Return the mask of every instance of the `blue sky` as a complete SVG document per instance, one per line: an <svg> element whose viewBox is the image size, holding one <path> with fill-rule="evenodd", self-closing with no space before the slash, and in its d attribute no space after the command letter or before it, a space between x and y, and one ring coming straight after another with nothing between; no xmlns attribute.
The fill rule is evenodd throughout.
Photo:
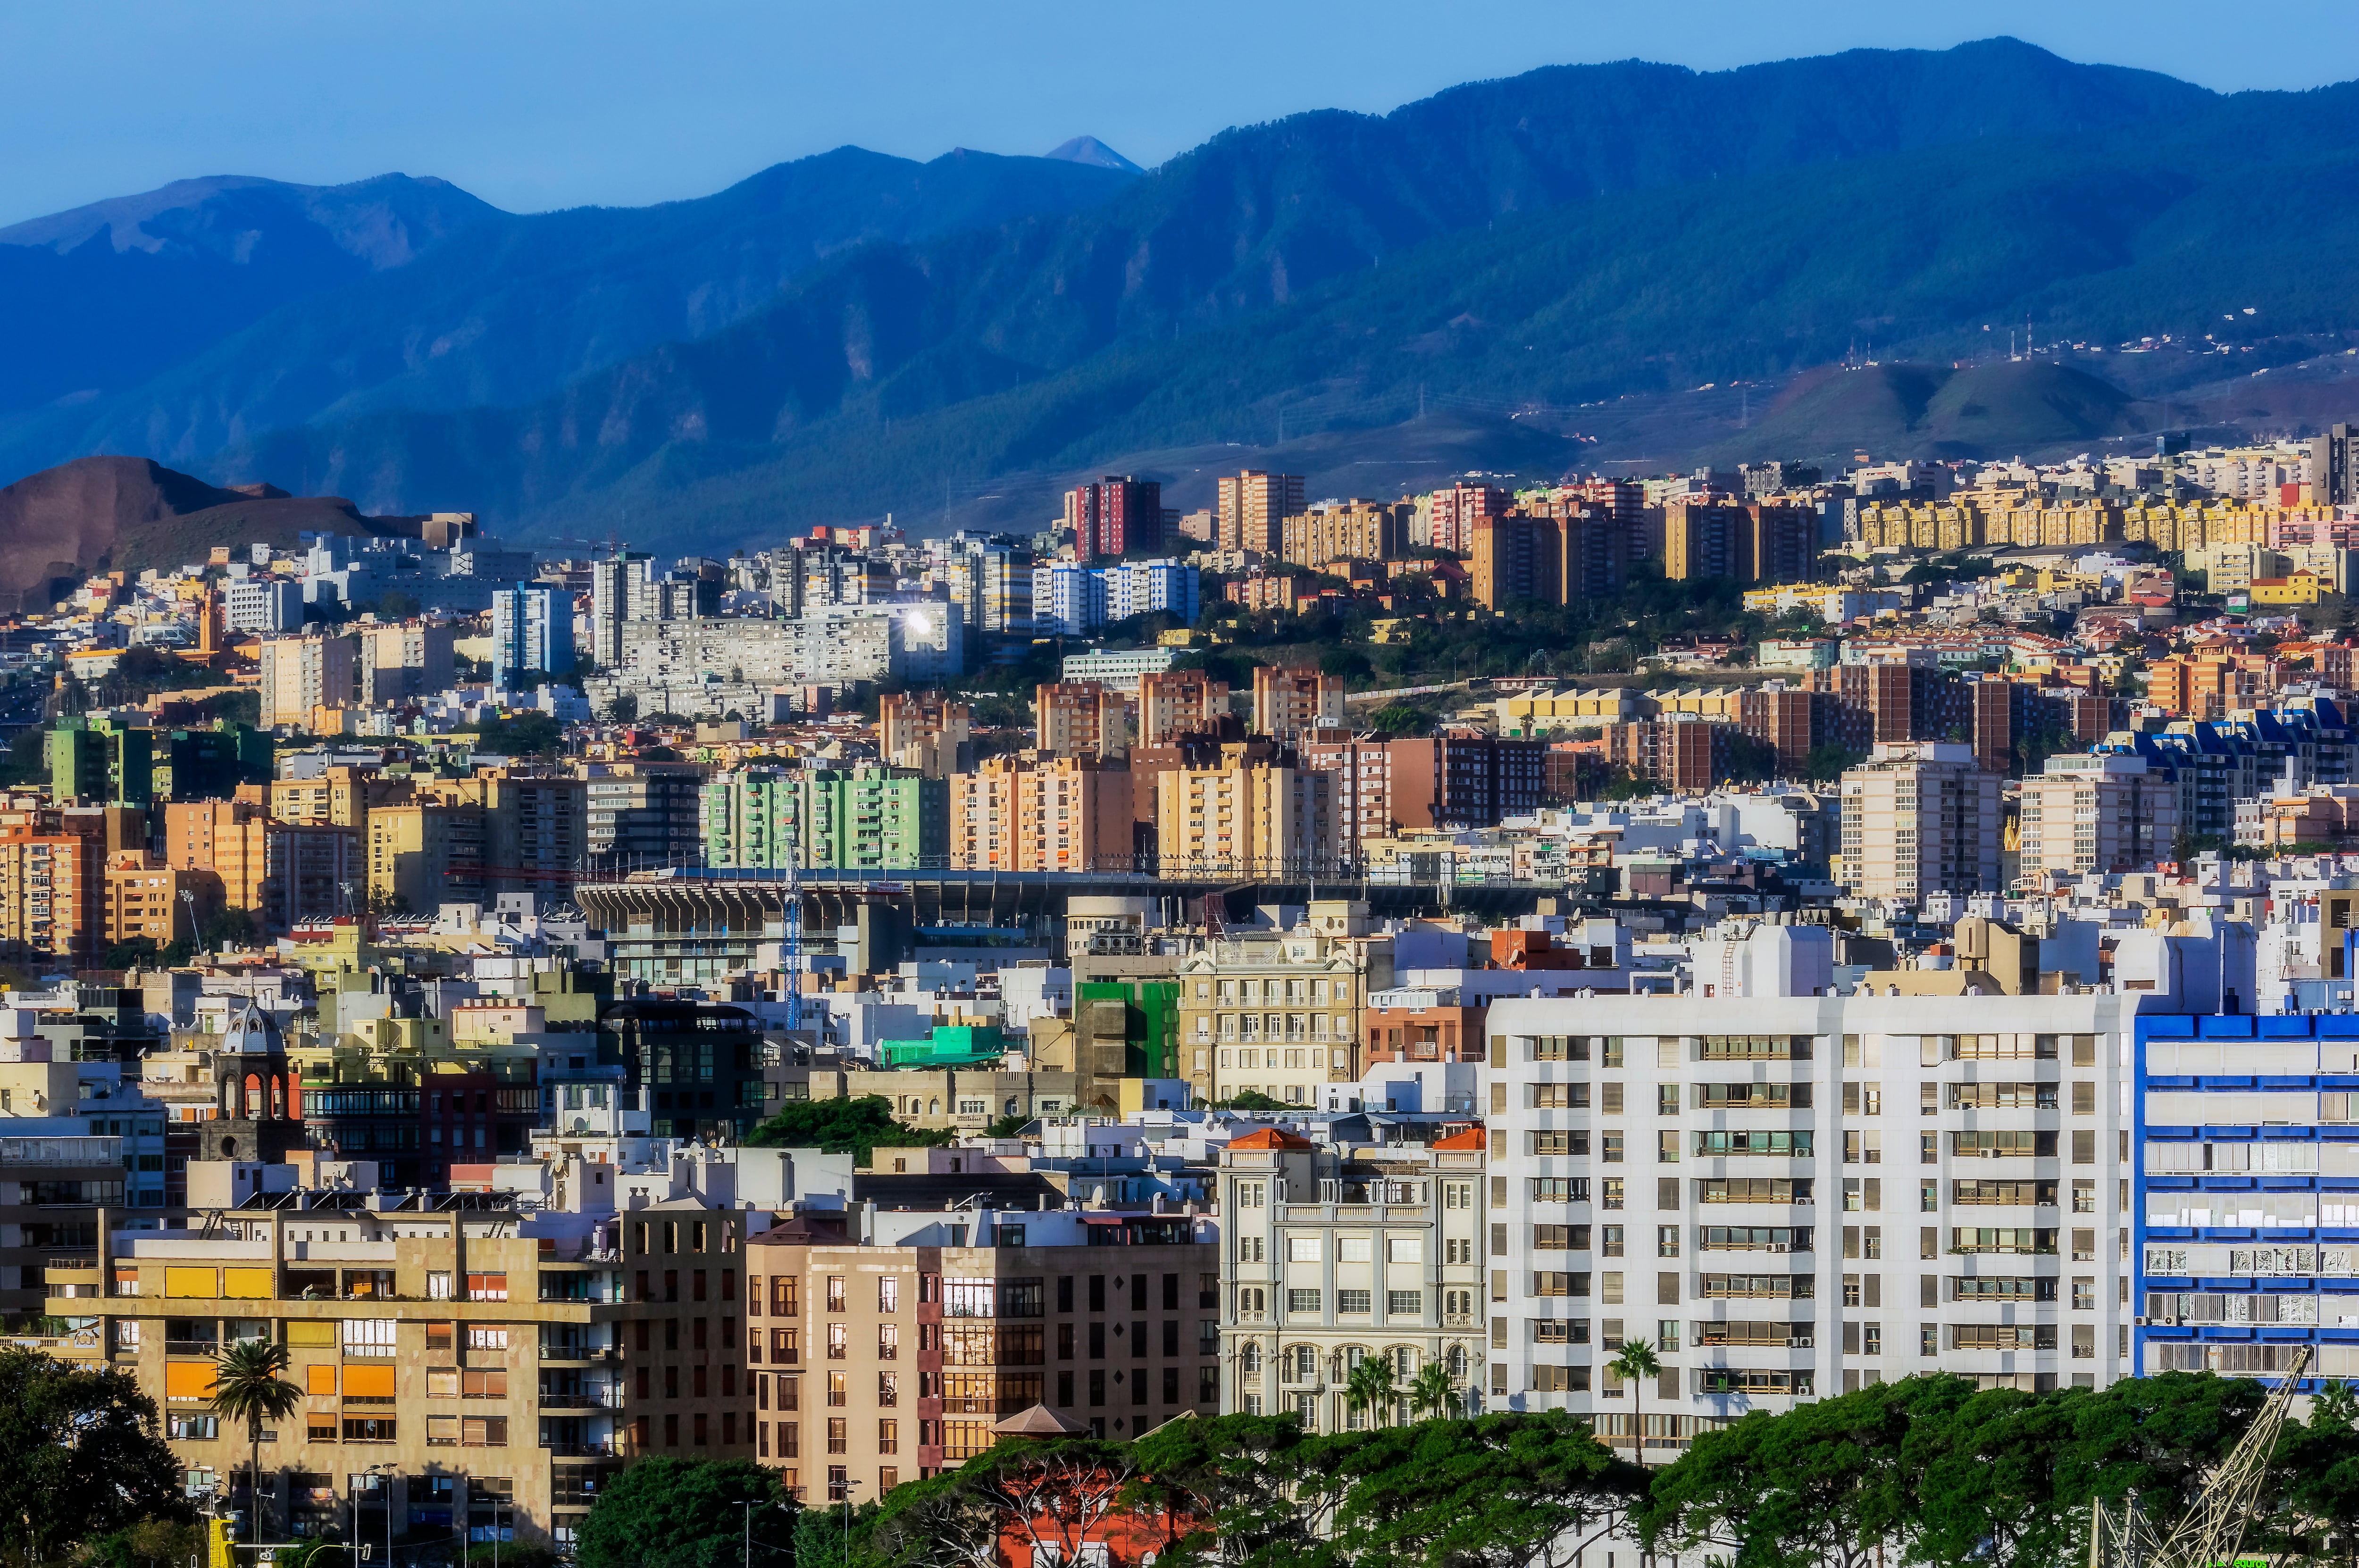
<svg viewBox="0 0 2359 1568"><path fill-rule="evenodd" d="M238 173L328 184L392 170L442 176L509 210L647 202L703 194L773 163L848 143L923 158L958 146L1020 154L1088 132L1150 167L1224 127L1322 106L1383 111L1457 82L1558 63L1641 57L1711 69L1854 47L1930 47L2007 32L2070 57L2158 70L2221 90L2298 89L2359 75L2359 15L2347 5L2254 0L2233 10L2176 0L1914 5L1854 0L1459 1L1455 3L1113 0L836 0L835 4L572 0L82 0L0 11L0 56L10 63L0 118L0 224L192 175Z"/></svg>

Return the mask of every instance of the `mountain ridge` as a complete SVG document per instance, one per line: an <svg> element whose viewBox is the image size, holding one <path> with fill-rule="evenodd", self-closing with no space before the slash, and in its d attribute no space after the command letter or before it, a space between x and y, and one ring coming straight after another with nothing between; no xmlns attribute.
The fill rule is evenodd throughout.
<svg viewBox="0 0 2359 1568"><path fill-rule="evenodd" d="M2339 330L2348 270L2319 259L2359 217L2326 178L2318 234L2222 237L2217 200L2250 180L2331 177L2359 141L2359 90L2224 96L2148 72L2072 63L2008 38L1939 51L1862 51L1706 73L1644 63L1557 67L1453 89L1378 116L1324 110L1224 132L1092 203L1024 211L917 238L854 237L710 331L685 330L541 390L494 365L450 375L440 358L329 374L337 307L396 298L462 258L432 254L271 322L266 353L221 349L102 409L44 414L51 445L114 441L222 478L296 473L382 510L477 509L505 530L604 532L621 514L715 546L769 517L872 515L1027 474L1243 438L1263 441L1287 414L1339 427L1397 418L1430 388L1443 397L1571 406L1702 382L1784 377L1868 341L1893 351L1962 353L1984 313L2028 310L2107 331L2132 319L2200 321L2199 297L2249 289L2270 308L2250 333ZM0 423L0 459L31 451L22 421Z"/></svg>

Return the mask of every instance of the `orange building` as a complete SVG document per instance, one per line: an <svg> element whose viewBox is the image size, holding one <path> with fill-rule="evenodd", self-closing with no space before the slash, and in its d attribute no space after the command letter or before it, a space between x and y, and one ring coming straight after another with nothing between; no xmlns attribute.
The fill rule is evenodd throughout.
<svg viewBox="0 0 2359 1568"><path fill-rule="evenodd" d="M1199 670L1147 674L1141 677L1138 742L1145 746L1169 745L1180 735L1213 730L1229 713L1229 686Z"/></svg>
<svg viewBox="0 0 2359 1568"><path fill-rule="evenodd" d="M1060 756L1109 757L1123 752L1128 744L1128 700L1122 692L1114 687L1093 681L1044 683L1036 687L1035 742L1039 750Z"/></svg>
<svg viewBox="0 0 2359 1568"><path fill-rule="evenodd" d="M0 952L13 957L45 957L87 964L93 958L103 928L104 840L100 835L14 827L0 831Z"/></svg>
<svg viewBox="0 0 2359 1568"><path fill-rule="evenodd" d="M1484 1006L1454 1005L1370 1007L1365 1013L1366 1063L1475 1062L1484 1060ZM1442 991L1440 996L1456 996L1456 991Z"/></svg>
<svg viewBox="0 0 2359 1568"><path fill-rule="evenodd" d="M220 881L223 896L230 906L255 912L262 908L268 867L268 813L253 801L207 800L168 804L165 808L164 860L174 869L208 871Z"/></svg>
<svg viewBox="0 0 2359 1568"><path fill-rule="evenodd" d="M146 937L161 948L183 935L194 941L199 923L221 907L221 881L209 871L179 870L144 850L120 850L106 856L103 877L100 936L110 946Z"/></svg>
<svg viewBox="0 0 2359 1568"><path fill-rule="evenodd" d="M1735 724L1681 716L1603 726L1607 762L1677 792L1707 790L1725 777L1734 739L1740 733Z"/></svg>
<svg viewBox="0 0 2359 1568"><path fill-rule="evenodd" d="M1096 759L1022 754L989 758L976 771L950 777L950 858L952 869L1061 871L1130 868L1134 852L1134 784L1126 769L1106 766Z"/></svg>
<svg viewBox="0 0 2359 1568"><path fill-rule="evenodd" d="M2278 671L2267 655L2206 648L2157 661L2149 665L2148 699L2168 711L2191 719L2218 719L2233 708L2263 705L2278 687Z"/></svg>

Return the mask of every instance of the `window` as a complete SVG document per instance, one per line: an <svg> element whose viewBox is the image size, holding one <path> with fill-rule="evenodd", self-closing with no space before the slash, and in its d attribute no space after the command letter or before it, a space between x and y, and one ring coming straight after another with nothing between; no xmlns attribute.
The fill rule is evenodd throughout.
<svg viewBox="0 0 2359 1568"><path fill-rule="evenodd" d="M479 1302L491 1301L504 1302L509 1299L506 1274L503 1273L471 1273L466 1276L467 1300Z"/></svg>
<svg viewBox="0 0 2359 1568"><path fill-rule="evenodd" d="M345 1357L392 1357L396 1353L394 1320L346 1319L342 1325L342 1347Z"/></svg>
<svg viewBox="0 0 2359 1568"><path fill-rule="evenodd" d="M509 1331L506 1325L469 1325L467 1336L467 1346L471 1350L506 1351L509 1346Z"/></svg>
<svg viewBox="0 0 2359 1568"><path fill-rule="evenodd" d="M1702 1130L1692 1133L1694 1152L1701 1157L1760 1154L1777 1157L1810 1158L1813 1152L1813 1134L1808 1130L1745 1129ZM1676 1144L1669 1157L1676 1159Z"/></svg>
<svg viewBox="0 0 2359 1568"><path fill-rule="evenodd" d="M464 1447L506 1447L508 1444L508 1419L505 1417L461 1417L461 1445Z"/></svg>
<svg viewBox="0 0 2359 1568"><path fill-rule="evenodd" d="M1289 1288L1287 1292L1287 1309L1289 1314L1318 1314L1321 1309L1321 1291L1317 1288Z"/></svg>
<svg viewBox="0 0 2359 1568"><path fill-rule="evenodd" d="M1386 1293L1386 1314L1392 1316L1419 1316L1422 1314L1422 1292L1419 1290L1389 1290Z"/></svg>
<svg viewBox="0 0 2359 1568"><path fill-rule="evenodd" d="M1349 1288L1337 1291L1337 1312L1342 1314L1366 1314L1372 1313L1372 1291Z"/></svg>

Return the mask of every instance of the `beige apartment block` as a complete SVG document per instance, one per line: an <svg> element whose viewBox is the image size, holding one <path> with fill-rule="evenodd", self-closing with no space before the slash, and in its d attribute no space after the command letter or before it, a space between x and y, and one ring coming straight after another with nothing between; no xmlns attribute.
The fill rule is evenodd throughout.
<svg viewBox="0 0 2359 1568"><path fill-rule="evenodd" d="M1333 1432L1408 1422L1408 1385L1433 1362L1445 1366L1464 1411L1480 1408L1486 1343L1484 1136L1480 1127L1422 1145L1358 1151L1322 1146L1272 1127L1232 1139L1221 1158L1223 1273L1228 1296L1223 1336L1223 1413L1298 1416L1306 1432ZM1344 1389L1355 1368L1369 1358L1390 1363L1399 1398L1392 1410L1353 1409Z"/></svg>
<svg viewBox="0 0 2359 1568"><path fill-rule="evenodd" d="M1838 881L1854 896L1892 898L1912 902L1930 892L1973 892L1997 888L2001 843L2000 776L1976 766L1971 746L1953 742L1911 741L1877 744L1871 761L1845 772L1842 778L1843 851Z"/></svg>
<svg viewBox="0 0 2359 1568"><path fill-rule="evenodd" d="M1341 680L1315 668L1287 668L1258 665L1254 671L1253 707L1253 732L1289 746L1306 730L1341 727L1344 722L1344 687Z"/></svg>
<svg viewBox="0 0 2359 1568"><path fill-rule="evenodd" d="M1206 1217L995 1206L937 1210L881 1207L855 1218L866 1235L853 1234L839 1217L805 1211L756 1239L748 1249L750 1318L745 1353L758 1461L779 1470L783 1487L808 1504L875 1501L899 1484L951 1469L993 1446L995 1422L1043 1405L1092 1436L1126 1440L1181 1415L1212 1415L1220 1410L1220 1265L1214 1223Z"/></svg>
<svg viewBox="0 0 2359 1568"><path fill-rule="evenodd" d="M2144 759L2123 755L2075 753L2050 757L2043 773L2022 781L2019 813L2021 880L2044 885L2051 876L2136 871L2170 857L2179 825L2179 786L2165 776L2148 773Z"/></svg>
<svg viewBox="0 0 2359 1568"><path fill-rule="evenodd" d="M949 775L949 858L952 868L1062 871L1128 870L1133 862L1134 784L1128 771L1103 766L1095 757L1057 757L1027 752L987 759L975 771Z"/></svg>
<svg viewBox="0 0 2359 1568"><path fill-rule="evenodd" d="M738 1412L745 1215L689 1199L601 1216L630 1177L605 1164L568 1161L547 1207L524 1210L507 1195L256 1191L278 1167L192 1163L190 1195L199 1206L223 1206L202 1230L121 1229L102 1211L94 1257L49 1270L49 1310L76 1326L93 1361L130 1371L164 1412L167 1438L195 1484L243 1496L247 1440L211 1409L215 1357L232 1342L261 1338L287 1347L304 1405L262 1443L263 1540L313 1536L360 1513L364 1540L408 1530L462 1523L566 1547L601 1485L630 1459L654 1454L723 1460L751 1455L755 1433Z"/></svg>
<svg viewBox="0 0 2359 1568"><path fill-rule="evenodd" d="M1168 876L1202 869L1247 870L1324 867L1335 860L1340 850L1333 774L1248 761L1245 743L1223 744L1219 764L1172 768L1156 774L1157 843L1161 870Z"/></svg>
<svg viewBox="0 0 2359 1568"><path fill-rule="evenodd" d="M259 723L266 728L280 724L307 726L316 708L349 706L358 693L355 682L356 642L350 636L314 636L264 638L260 647Z"/></svg>
<svg viewBox="0 0 2359 1568"><path fill-rule="evenodd" d="M1394 983L1390 939L1364 935L1365 906L1338 903L1313 904L1310 923L1288 932L1256 932L1209 943L1180 965L1180 1057L1193 1095L1203 1103L1253 1092L1290 1106L1327 1108L1327 1086L1356 1084L1361 1069L1363 1026L1369 994Z"/></svg>

